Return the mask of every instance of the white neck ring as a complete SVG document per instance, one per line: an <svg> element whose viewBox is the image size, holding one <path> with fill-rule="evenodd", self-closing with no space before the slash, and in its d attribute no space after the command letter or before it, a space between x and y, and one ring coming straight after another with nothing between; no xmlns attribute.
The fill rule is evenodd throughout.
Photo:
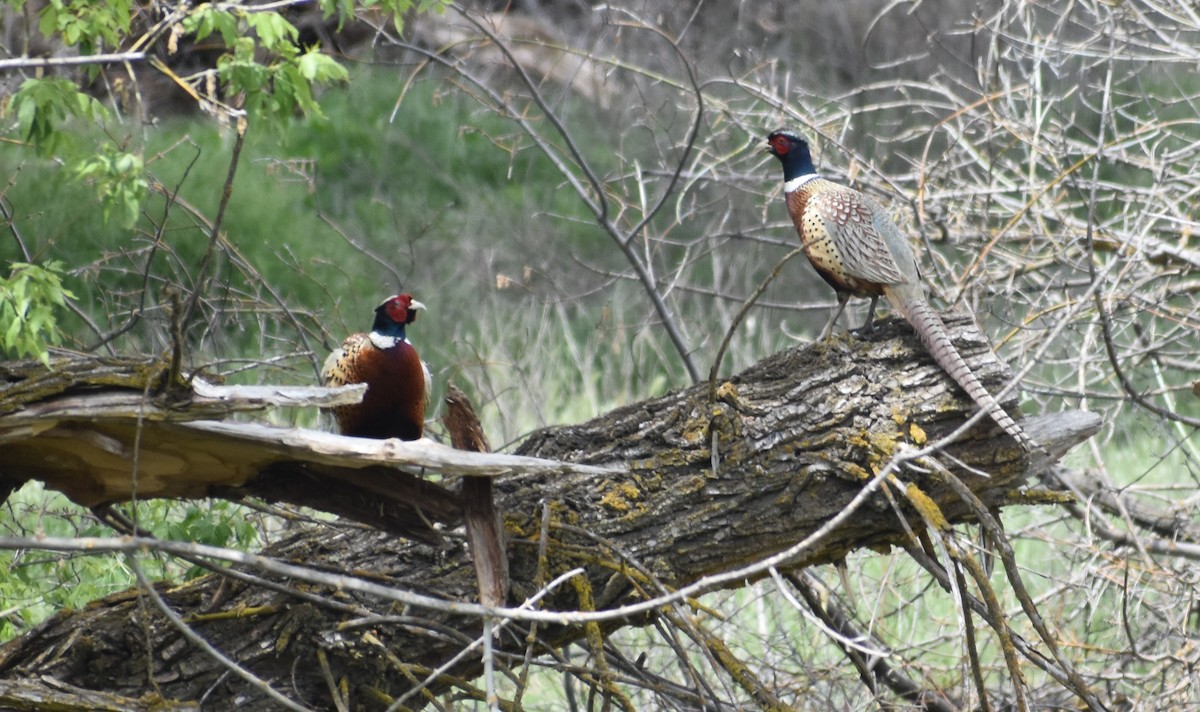
<svg viewBox="0 0 1200 712"><path fill-rule="evenodd" d="M818 174L814 173L803 175L784 182L784 192L789 193L794 192L807 183L818 178Z"/></svg>
<svg viewBox="0 0 1200 712"><path fill-rule="evenodd" d="M376 348L383 350L389 349L393 347L398 343L407 340L396 337L388 336L372 331L369 335L370 340Z"/></svg>

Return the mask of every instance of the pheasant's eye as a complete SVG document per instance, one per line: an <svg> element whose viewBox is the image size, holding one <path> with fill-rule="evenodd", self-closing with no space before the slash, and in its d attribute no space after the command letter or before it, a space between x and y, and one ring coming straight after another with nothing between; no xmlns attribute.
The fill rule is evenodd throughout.
<svg viewBox="0 0 1200 712"><path fill-rule="evenodd" d="M790 148L790 144L786 137L780 135L771 138L771 145L773 149L777 154L782 155L786 154Z"/></svg>

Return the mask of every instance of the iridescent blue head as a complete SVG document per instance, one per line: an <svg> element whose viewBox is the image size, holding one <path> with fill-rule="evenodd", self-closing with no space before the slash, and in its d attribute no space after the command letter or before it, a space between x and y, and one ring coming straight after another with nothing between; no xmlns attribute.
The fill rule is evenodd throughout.
<svg viewBox="0 0 1200 712"><path fill-rule="evenodd" d="M375 310L375 318L371 333L392 339L405 339L405 327L415 321L417 311L426 309L422 303L413 299L411 294L405 293L388 297Z"/></svg>
<svg viewBox="0 0 1200 712"><path fill-rule="evenodd" d="M802 177L816 174L808 143L798 133L785 129L778 129L767 136L767 150L778 158L782 163L785 182Z"/></svg>

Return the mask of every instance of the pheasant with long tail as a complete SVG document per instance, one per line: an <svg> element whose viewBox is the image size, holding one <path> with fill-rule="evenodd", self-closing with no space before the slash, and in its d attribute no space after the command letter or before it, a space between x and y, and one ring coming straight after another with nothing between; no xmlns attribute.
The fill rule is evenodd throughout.
<svg viewBox="0 0 1200 712"><path fill-rule="evenodd" d="M782 162L787 208L809 260L820 276L836 291L838 304L819 337L828 337L851 296L871 298L868 315L863 330L872 330L875 307L880 295L887 299L894 309L909 322L932 357L995 422L1029 452L1041 449L1002 408L961 356L949 338L944 323L926 299L916 259L908 241L878 203L854 189L826 180L816 173L808 143L795 132L780 129L767 135L768 150Z"/></svg>

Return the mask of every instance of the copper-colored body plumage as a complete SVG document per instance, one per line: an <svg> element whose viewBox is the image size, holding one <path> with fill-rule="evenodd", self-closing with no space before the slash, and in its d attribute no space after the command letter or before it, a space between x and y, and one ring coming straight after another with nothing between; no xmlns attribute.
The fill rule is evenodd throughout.
<svg viewBox="0 0 1200 712"><path fill-rule="evenodd" d="M839 302L820 338L827 338L851 295L872 299L864 330L871 329L877 299L882 296L910 323L933 358L995 422L1029 451L1039 448L990 395L950 341L944 323L925 298L917 263L909 242L879 205L858 191L816 176L806 142L795 133L781 130L768 135L768 149L783 162L787 207L808 258L821 277L837 292Z"/></svg>
<svg viewBox="0 0 1200 712"><path fill-rule="evenodd" d="M377 308L375 325L371 334L360 333L352 334L327 359L322 370L322 381L328 386L366 383L368 388L360 403L332 408L340 434L381 439L396 437L407 441L422 438L429 386L428 372L412 344L407 340L404 327L415 319L416 311L425 308L408 294L392 296Z"/></svg>

